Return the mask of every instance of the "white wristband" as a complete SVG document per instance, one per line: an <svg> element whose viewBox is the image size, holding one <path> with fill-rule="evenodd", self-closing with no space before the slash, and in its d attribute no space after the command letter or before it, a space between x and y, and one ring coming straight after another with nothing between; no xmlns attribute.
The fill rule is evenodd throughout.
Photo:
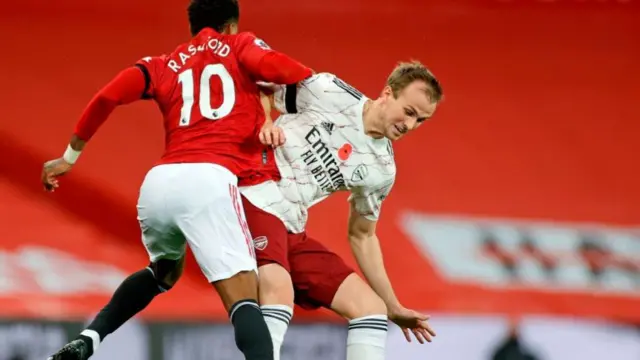
<svg viewBox="0 0 640 360"><path fill-rule="evenodd" d="M63 155L63 159L68 163L74 165L81 153L81 151L77 151L72 148L71 145L68 145L66 150Z"/></svg>

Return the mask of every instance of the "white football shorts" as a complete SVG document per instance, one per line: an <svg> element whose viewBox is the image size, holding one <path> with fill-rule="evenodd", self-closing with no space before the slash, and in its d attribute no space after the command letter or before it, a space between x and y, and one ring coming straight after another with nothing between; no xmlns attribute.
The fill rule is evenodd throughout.
<svg viewBox="0 0 640 360"><path fill-rule="evenodd" d="M224 167L215 164L201 163L158 164L148 172L141 187L137 206L139 223L142 231L142 240L152 262L162 259L178 260L185 254L185 247L188 243L202 271L210 283L229 278L242 271L257 271L255 253L246 221L237 185L237 177Z"/></svg>

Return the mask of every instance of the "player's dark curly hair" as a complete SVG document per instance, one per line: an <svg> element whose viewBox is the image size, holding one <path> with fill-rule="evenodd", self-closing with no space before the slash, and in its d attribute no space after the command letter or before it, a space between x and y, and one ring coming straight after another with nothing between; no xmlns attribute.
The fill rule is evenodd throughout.
<svg viewBox="0 0 640 360"><path fill-rule="evenodd" d="M203 29L209 27L221 33L225 26L230 23L237 23L239 20L239 8L237 0L191 0L187 10L192 35L196 35Z"/></svg>

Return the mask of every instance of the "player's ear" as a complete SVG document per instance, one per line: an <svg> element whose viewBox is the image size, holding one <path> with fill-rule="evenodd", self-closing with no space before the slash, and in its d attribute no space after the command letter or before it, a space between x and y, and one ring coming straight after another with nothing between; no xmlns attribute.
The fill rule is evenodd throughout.
<svg viewBox="0 0 640 360"><path fill-rule="evenodd" d="M381 96L382 97L386 99L393 97L393 91L390 86L389 87L388 85L384 87L382 91Z"/></svg>

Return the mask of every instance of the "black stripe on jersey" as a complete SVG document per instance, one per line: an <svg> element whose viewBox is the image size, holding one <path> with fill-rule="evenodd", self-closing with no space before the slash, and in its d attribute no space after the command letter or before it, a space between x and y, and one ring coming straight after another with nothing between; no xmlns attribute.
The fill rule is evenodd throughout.
<svg viewBox="0 0 640 360"><path fill-rule="evenodd" d="M292 114L298 113L297 112L296 100L297 96L297 83L295 84L291 84L286 86L285 99L285 105L287 113Z"/></svg>
<svg viewBox="0 0 640 360"><path fill-rule="evenodd" d="M150 88L151 78L148 70L145 65L139 64L135 64L135 66L139 68L142 72L145 79L145 85L144 90L141 96L142 99L149 99L153 98L148 94L149 86Z"/></svg>
<svg viewBox="0 0 640 360"><path fill-rule="evenodd" d="M354 88L350 85L346 83L342 80L337 77L333 79L333 83L337 85L339 87L344 90L349 94L356 98L357 100L361 100L363 98L363 94L356 89Z"/></svg>

